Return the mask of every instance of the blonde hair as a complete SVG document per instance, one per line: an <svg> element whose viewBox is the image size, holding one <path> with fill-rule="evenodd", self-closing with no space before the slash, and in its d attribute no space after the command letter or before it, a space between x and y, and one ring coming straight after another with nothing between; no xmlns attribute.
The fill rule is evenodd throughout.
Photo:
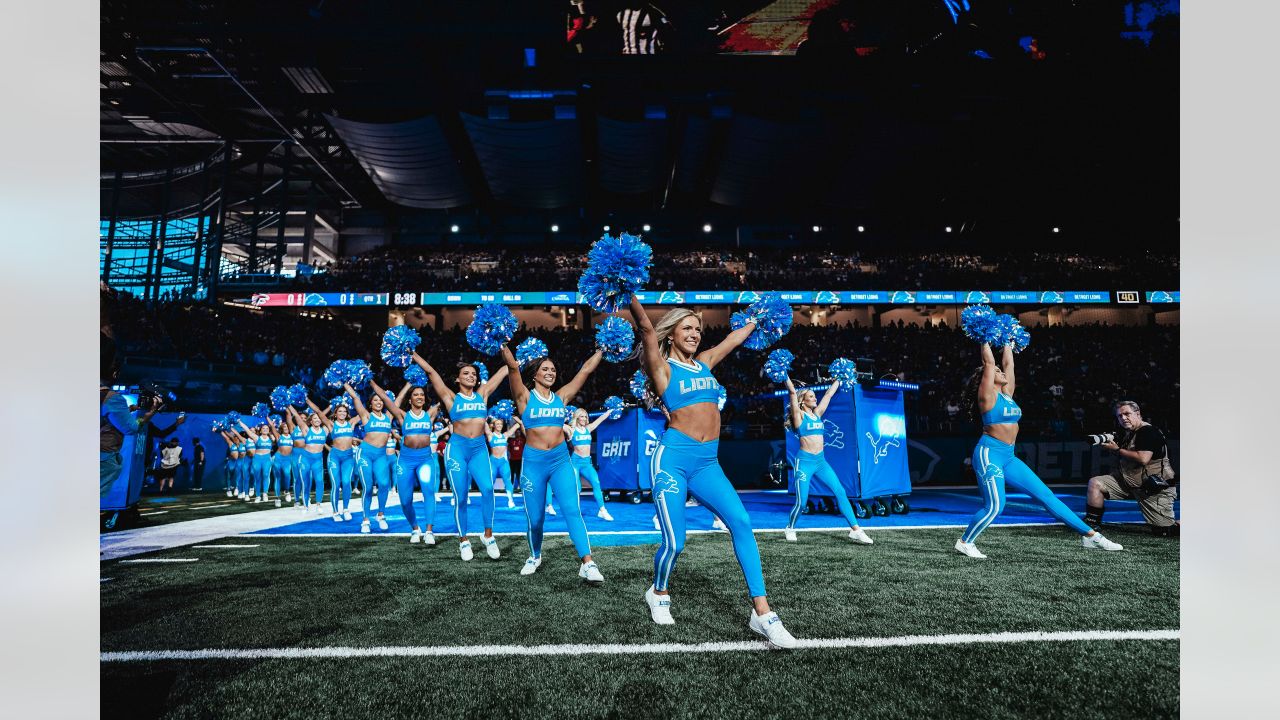
<svg viewBox="0 0 1280 720"><path fill-rule="evenodd" d="M671 351L671 336L678 325L685 319L691 316L698 318L700 330L702 325L702 314L686 308L675 308L666 313L654 326L660 352L663 357L670 357Z"/></svg>
<svg viewBox="0 0 1280 720"><path fill-rule="evenodd" d="M577 424L579 415L580 413L583 418L589 419L589 414L585 408L578 408L574 411L572 420L575 425Z"/></svg>

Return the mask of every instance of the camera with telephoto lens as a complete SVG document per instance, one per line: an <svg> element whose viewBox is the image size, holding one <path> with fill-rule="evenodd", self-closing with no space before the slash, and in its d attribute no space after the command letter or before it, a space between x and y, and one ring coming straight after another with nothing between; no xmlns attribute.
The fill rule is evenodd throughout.
<svg viewBox="0 0 1280 720"><path fill-rule="evenodd" d="M152 383L146 382L138 384L138 400L137 404L138 408L146 411L158 406L168 403L176 402L178 396L173 392L165 389Z"/></svg>
<svg viewBox="0 0 1280 720"><path fill-rule="evenodd" d="M1087 436L1091 442L1092 445L1097 445L1114 442L1115 440L1115 433L1103 433L1101 434L1093 434Z"/></svg>

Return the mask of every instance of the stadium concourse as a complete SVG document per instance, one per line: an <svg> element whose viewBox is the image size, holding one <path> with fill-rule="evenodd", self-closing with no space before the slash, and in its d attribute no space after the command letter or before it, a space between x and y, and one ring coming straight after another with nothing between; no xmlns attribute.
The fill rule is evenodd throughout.
<svg viewBox="0 0 1280 720"><path fill-rule="evenodd" d="M1179 713L1179 286L1177 153L1177 2L1089 4L951 0L495 3L147 3L115 0L101 4L101 431L100 638L101 716L130 718L1173 717Z"/></svg>

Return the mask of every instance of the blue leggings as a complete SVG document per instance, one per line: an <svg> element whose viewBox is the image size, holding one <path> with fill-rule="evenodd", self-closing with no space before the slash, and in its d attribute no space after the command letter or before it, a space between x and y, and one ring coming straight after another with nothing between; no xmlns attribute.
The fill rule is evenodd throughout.
<svg viewBox="0 0 1280 720"><path fill-rule="evenodd" d="M674 428L667 428L651 460L653 479L652 493L662 538L654 563L654 589L665 592L678 555L684 548L686 534L685 503L689 494L722 520L731 536L734 551L752 597L766 596L760 556L747 513L737 493L718 463L718 439L700 443Z"/></svg>
<svg viewBox="0 0 1280 720"><path fill-rule="evenodd" d="M973 468L978 477L979 488L984 500L984 507L974 515L961 539L968 544L974 542L978 536L1003 510L1006 504L1005 487L1006 482L1018 490L1026 493L1042 505L1056 518L1083 535L1092 532L1091 528L1066 506L1022 460L1015 457L1013 445L1004 443L988 435L984 434L975 448L972 457Z"/></svg>
<svg viewBox="0 0 1280 720"><path fill-rule="evenodd" d="M379 503L378 514L384 514L387 507L391 483L391 457L387 455L385 447L378 447L366 444L361 446L361 455L356 470L361 480L362 496L362 515L364 520L368 520L373 494L377 493Z"/></svg>
<svg viewBox="0 0 1280 720"><path fill-rule="evenodd" d="M289 455L281 455L278 451L273 460L273 474L276 480L276 485L277 495L282 496L287 492L292 490L294 471L293 473L294 464L292 451Z"/></svg>
<svg viewBox="0 0 1280 720"><path fill-rule="evenodd" d="M481 510L483 525L486 530L492 528L494 511L494 497L491 458L486 439L483 435L473 438L452 434L447 444L444 457L446 470L455 500L455 519L460 539L468 535L468 524L469 491L471 480L475 481L481 494Z"/></svg>
<svg viewBox="0 0 1280 720"><path fill-rule="evenodd" d="M301 493L304 506L310 507L311 503L311 489L315 487L315 503L322 503L324 492L324 473L323 450L314 452L303 449L299 461L300 476L302 481L302 489Z"/></svg>
<svg viewBox="0 0 1280 720"><path fill-rule="evenodd" d="M796 502L790 514L787 528L794 528L806 502L812 481L818 480L832 492L840 512L853 529L859 526L844 487L822 453L810 453L802 450L797 452L794 467L794 476L796 484Z"/></svg>
<svg viewBox="0 0 1280 720"><path fill-rule="evenodd" d="M512 492L514 483L510 466L509 459L505 456L501 457L491 457L494 483L495 487L498 479L502 477L504 486L505 493L509 501L513 501L513 496Z"/></svg>
<svg viewBox="0 0 1280 720"><path fill-rule="evenodd" d="M242 455L237 462L236 475L237 489L240 494L247 495L251 487L250 467L251 459L248 455Z"/></svg>
<svg viewBox="0 0 1280 720"><path fill-rule="evenodd" d="M585 457L572 453L570 455L572 467L578 475L580 481L583 477L589 482L592 488L594 498L598 506L602 508L604 504L604 499L598 474L589 456Z"/></svg>
<svg viewBox="0 0 1280 720"><path fill-rule="evenodd" d="M356 464L355 451L351 448L344 450L331 448L328 463L329 474L333 482L333 487L330 494L331 506L334 513L338 513L349 505L352 480Z"/></svg>
<svg viewBox="0 0 1280 720"><path fill-rule="evenodd" d="M251 472L253 483L256 493L260 496L265 496L269 488L271 472L273 460L272 455L268 454L256 454L252 456Z"/></svg>
<svg viewBox="0 0 1280 720"><path fill-rule="evenodd" d="M528 523L527 538L532 556L536 558L541 555L548 486L559 502L570 537L580 558L590 554L591 550L579 503L580 483L577 473L570 462L563 444L548 450L542 450L526 446L523 453L521 480L524 499L524 508Z"/></svg>
<svg viewBox="0 0 1280 720"><path fill-rule="evenodd" d="M416 488L420 487L424 497L426 522L428 528L434 524L438 479L438 466L434 446L429 446L421 448L402 447L400 455L393 469L397 491L405 518L413 529L422 529L417 520L413 495Z"/></svg>
<svg viewBox="0 0 1280 720"><path fill-rule="evenodd" d="M229 455L224 465L224 490L232 490L233 487L238 489L237 476L237 470L238 458L230 458Z"/></svg>

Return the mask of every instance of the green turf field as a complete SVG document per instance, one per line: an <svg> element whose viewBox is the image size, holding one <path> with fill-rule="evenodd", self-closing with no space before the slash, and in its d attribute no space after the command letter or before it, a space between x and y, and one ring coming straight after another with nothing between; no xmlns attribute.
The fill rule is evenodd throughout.
<svg viewBox="0 0 1280 720"><path fill-rule="evenodd" d="M101 665L103 717L438 718L559 717L1026 717L1101 718L1174 717L1178 711L1178 641L1128 640L671 654L520 657L391 657L105 662ZM102 564L101 650L127 650L683 643L751 641L745 587L725 535L692 536L672 579L674 626L654 626L640 597L650 581L653 546L600 547L596 555L608 582L598 588L581 585L567 538L548 538L541 570L532 577L517 576L527 550L521 538L502 538L503 560L461 563L451 542L428 548L389 538L235 537L221 542L260 545L250 549L173 549L140 557L199 558L196 563ZM953 552L956 529L881 531L872 547L853 546L834 533L803 533L794 545L773 534L759 536L771 600L793 634L802 639L887 637L1013 631L1162 630L1178 628L1178 543L1108 527L1108 535L1127 546L1122 554L1082 550L1075 536L1061 527L991 528L979 544L991 560L971 561Z"/></svg>

